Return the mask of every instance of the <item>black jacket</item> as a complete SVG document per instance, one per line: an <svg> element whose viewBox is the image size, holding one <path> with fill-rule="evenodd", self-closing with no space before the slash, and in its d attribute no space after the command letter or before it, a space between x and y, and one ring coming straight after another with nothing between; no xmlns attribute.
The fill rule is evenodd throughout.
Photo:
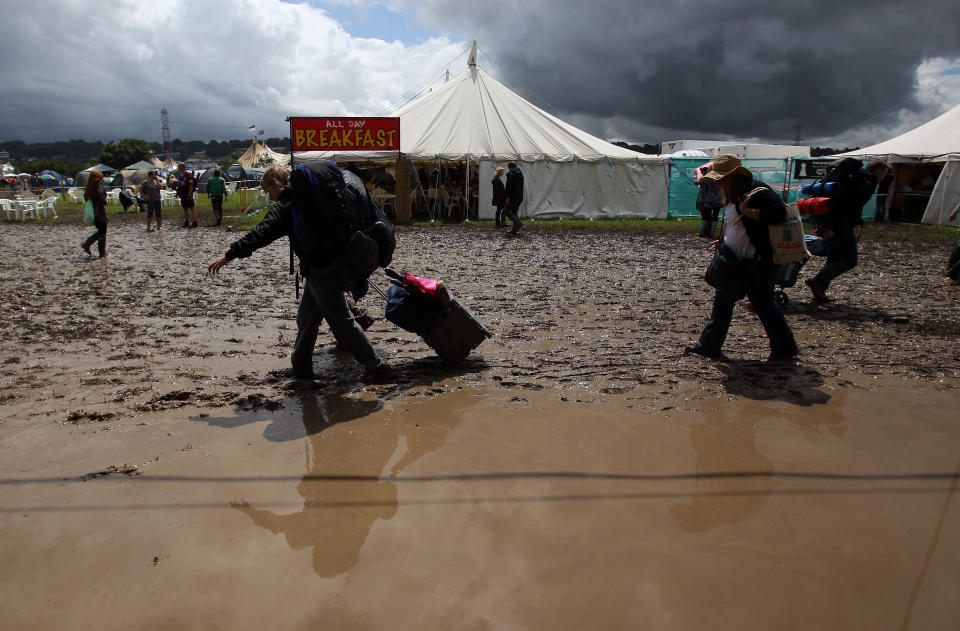
<svg viewBox="0 0 960 631"><path fill-rule="evenodd" d="M869 201L877 187L876 177L865 169L861 169L855 173L836 182L839 187L839 192L831 197L829 203L830 210L825 221L835 230L849 229L862 223L862 213L864 205Z"/></svg>
<svg viewBox="0 0 960 631"><path fill-rule="evenodd" d="M251 256L253 252L268 245L280 237L287 236L290 240L290 246L299 259L301 275L306 276L310 269L327 265L335 259L339 251L331 247L319 253L308 253L299 241L293 226L294 193L289 185L282 192L280 196L267 213L263 220L242 237L231 244L225 255L228 261Z"/></svg>
<svg viewBox="0 0 960 631"><path fill-rule="evenodd" d="M107 200L106 197L106 192L101 186L98 190L93 199L95 223L108 223L106 211ZM84 197L86 201L88 199L85 192Z"/></svg>
<svg viewBox="0 0 960 631"><path fill-rule="evenodd" d="M505 192L514 208L519 207L523 200L524 177L519 167L507 173Z"/></svg>
<svg viewBox="0 0 960 631"><path fill-rule="evenodd" d="M328 265L336 259L355 228L345 223L351 219L337 212L345 200L337 191L341 189L335 179L342 172L322 161L308 166L318 178L324 201L317 207L313 205L313 191L299 176L295 169L290 182L267 213L263 220L245 235L231 244L225 256L229 260L248 257L256 250L268 245L282 236L288 236L292 250L299 258L301 274L306 276L309 270ZM374 202L358 177L349 171L342 171L343 185L350 189L368 216L371 212ZM300 208L311 206L313 211L293 211L298 204ZM354 206L343 211L356 214L358 209Z"/></svg>
<svg viewBox="0 0 960 631"><path fill-rule="evenodd" d="M500 177L494 177L492 180L493 193L492 204L495 206L500 207L504 205L505 198L506 196L504 183Z"/></svg>
<svg viewBox="0 0 960 631"><path fill-rule="evenodd" d="M772 263L772 247L769 237L769 231L768 226L781 223L786 219L787 213L786 206L781 197L767 185L758 181L753 181L750 186L751 191L759 187L764 188L751 195L744 206L736 205L739 211L743 206L760 210L757 220L742 215L741 221L751 243L757 251L760 260Z"/></svg>

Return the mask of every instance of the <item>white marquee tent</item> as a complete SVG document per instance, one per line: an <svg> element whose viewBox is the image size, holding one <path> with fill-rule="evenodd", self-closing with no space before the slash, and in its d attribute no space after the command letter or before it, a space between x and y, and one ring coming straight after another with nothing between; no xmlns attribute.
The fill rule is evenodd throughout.
<svg viewBox="0 0 960 631"><path fill-rule="evenodd" d="M887 141L868 147L843 154L863 159L882 158L895 166L907 164L944 163L932 190L921 221L928 224L945 224L949 215L960 203L960 104L936 118L914 129ZM960 216L952 224L960 226Z"/></svg>
<svg viewBox="0 0 960 631"><path fill-rule="evenodd" d="M532 217L667 217L668 159L644 155L603 141L543 111L517 95L476 65L475 45L465 71L394 113L400 120L401 159L419 162L467 161L479 164L479 216L486 219L494 216L491 181L496 167L515 160L524 172L525 192L521 215ZM396 152L354 153L304 152L295 154L297 162L330 157L342 161L398 157ZM413 196L423 195L422 191L413 190Z"/></svg>
<svg viewBox="0 0 960 631"><path fill-rule="evenodd" d="M237 163L245 167L265 167L272 164L289 164L289 154L285 154L273 151L265 142L260 142L255 138L249 148L238 158Z"/></svg>

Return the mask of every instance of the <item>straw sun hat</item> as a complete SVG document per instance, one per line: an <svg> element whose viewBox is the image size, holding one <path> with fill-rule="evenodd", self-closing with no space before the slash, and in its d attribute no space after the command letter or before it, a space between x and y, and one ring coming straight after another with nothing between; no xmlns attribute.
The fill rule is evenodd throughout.
<svg viewBox="0 0 960 631"><path fill-rule="evenodd" d="M709 171L700 176L718 181L729 175L740 174L752 177L751 171L742 166L740 159L731 154L722 154L714 158L713 163Z"/></svg>

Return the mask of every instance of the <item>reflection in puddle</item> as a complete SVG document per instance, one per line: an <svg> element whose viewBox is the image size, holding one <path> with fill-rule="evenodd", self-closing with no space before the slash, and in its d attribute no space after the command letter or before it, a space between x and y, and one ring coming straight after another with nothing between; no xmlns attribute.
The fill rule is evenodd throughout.
<svg viewBox="0 0 960 631"><path fill-rule="evenodd" d="M304 501L303 508L297 513L283 514L255 508L245 501L231 502L231 506L249 516L257 526L283 536L294 551L312 548L313 569L319 576L331 578L342 574L355 564L375 522L392 518L397 513L398 489L389 479L426 454L442 446L449 431L459 423L459 416L454 414L431 418L421 423L346 423L361 419L380 410L383 403L312 392L304 392L284 401L284 409L275 413L274 421L263 435L274 440L288 440L296 435L305 436L306 473L296 487ZM223 419L207 419L214 424Z"/></svg>
<svg viewBox="0 0 960 631"><path fill-rule="evenodd" d="M730 493L743 490L743 481L735 477L710 477L696 477L694 496L689 504L677 504L670 511L675 520L689 533L702 533L718 526L739 523L758 512L778 485L772 477L750 476L749 481L751 494ZM691 429L691 439L696 455L696 470L698 474L722 471L746 471L772 474L774 470L773 462L758 451L756 444L756 420L717 412Z"/></svg>

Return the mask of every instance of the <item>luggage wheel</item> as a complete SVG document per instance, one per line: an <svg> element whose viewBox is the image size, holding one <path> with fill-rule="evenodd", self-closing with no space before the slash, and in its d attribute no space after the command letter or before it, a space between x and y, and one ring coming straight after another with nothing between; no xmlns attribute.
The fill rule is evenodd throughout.
<svg viewBox="0 0 960 631"><path fill-rule="evenodd" d="M782 306L788 304L790 300L789 296L782 290L776 290L774 296L774 298L777 305Z"/></svg>

